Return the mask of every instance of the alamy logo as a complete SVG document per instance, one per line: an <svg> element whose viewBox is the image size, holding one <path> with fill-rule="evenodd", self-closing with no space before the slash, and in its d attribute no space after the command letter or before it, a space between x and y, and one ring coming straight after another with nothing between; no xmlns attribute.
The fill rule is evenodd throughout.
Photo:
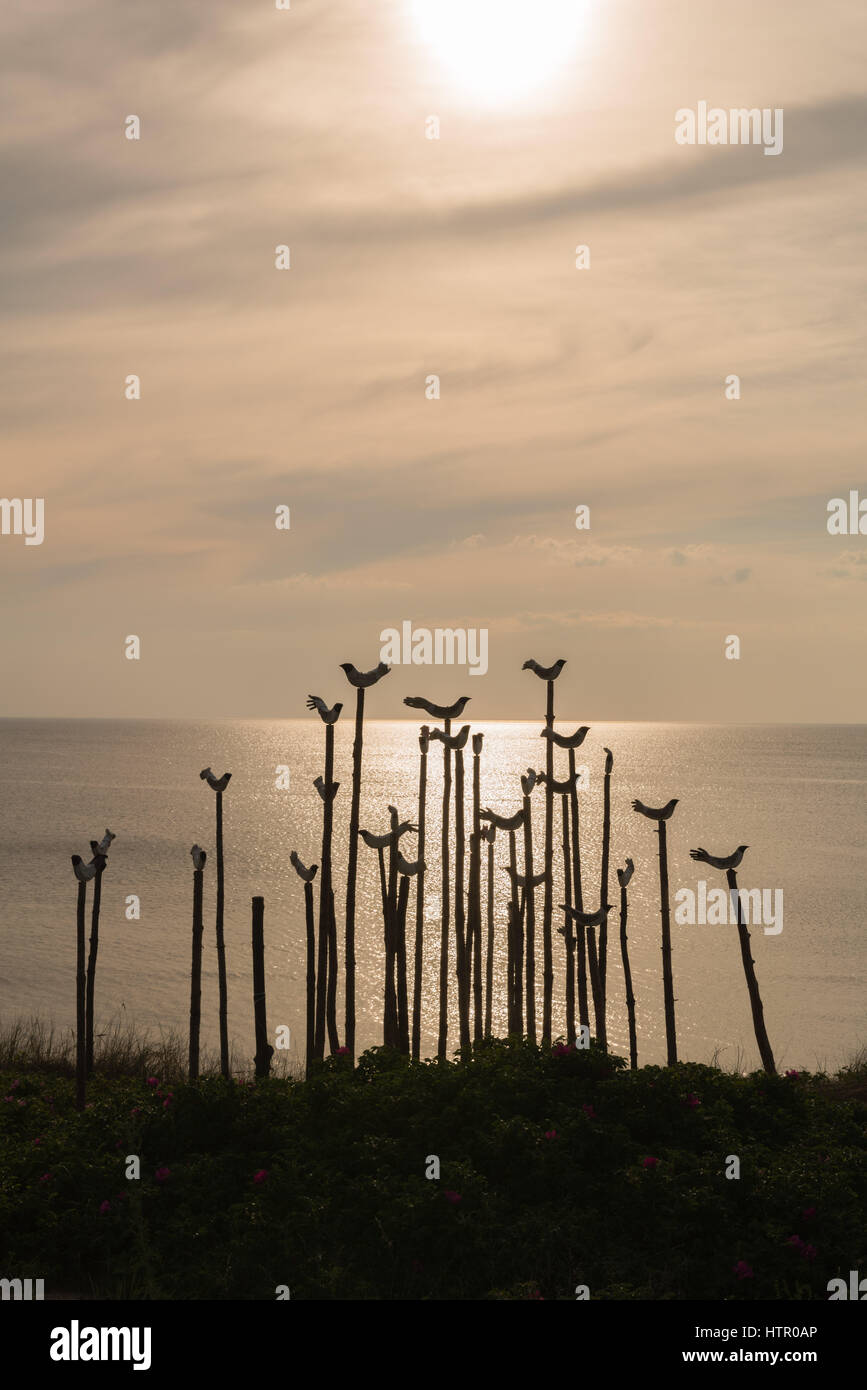
<svg viewBox="0 0 867 1390"><path fill-rule="evenodd" d="M2 1278L0 1282L0 1298L4 1300L23 1301L44 1300L44 1279L33 1280L29 1278L25 1279L13 1278L14 1279ZM35 1282L35 1294L32 1288Z"/></svg>
<svg viewBox="0 0 867 1390"><path fill-rule="evenodd" d="M783 109L734 108L729 110L708 106L707 102L699 101L697 111L684 107L675 112L676 129L674 138L678 144L723 145L751 144L764 146L764 156L776 156L783 152Z"/></svg>
<svg viewBox="0 0 867 1390"><path fill-rule="evenodd" d="M738 900L740 900L741 918L745 924L764 924L765 935L777 935L783 930L783 889L733 889L729 892L722 888L716 888L708 892L707 881L699 880L696 892L689 888L679 889L675 895L675 920L676 924L701 925L736 925L738 921Z"/></svg>
<svg viewBox="0 0 867 1390"><path fill-rule="evenodd" d="M380 660L392 664L414 664L418 665L441 664L469 666L469 675L484 675L488 668L488 629L482 629L414 629L411 621L403 621L401 630L389 628L380 632Z"/></svg>
<svg viewBox="0 0 867 1390"><path fill-rule="evenodd" d="M829 1301L851 1300L856 1301L867 1301L867 1278L859 1279L859 1270L849 1270L849 1284L847 1289L846 1281L842 1278L836 1278L829 1281L827 1287L829 1294Z"/></svg>
<svg viewBox="0 0 867 1390"><path fill-rule="evenodd" d="M69 1328L59 1326L52 1329L51 1335L50 1358L56 1361L133 1361L133 1370L148 1370L151 1364L151 1327L80 1327L78 1320L73 1319Z"/></svg>
<svg viewBox="0 0 867 1390"><path fill-rule="evenodd" d="M0 498L0 535L7 536L11 534L25 537L25 545L42 545L44 538L44 499Z"/></svg>

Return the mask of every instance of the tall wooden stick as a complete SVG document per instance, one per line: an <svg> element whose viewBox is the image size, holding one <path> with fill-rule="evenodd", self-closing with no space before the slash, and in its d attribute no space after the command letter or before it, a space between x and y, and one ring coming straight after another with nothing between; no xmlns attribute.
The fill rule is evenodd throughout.
<svg viewBox="0 0 867 1390"><path fill-rule="evenodd" d="M573 1044L576 1040L575 1017L575 939L572 934L571 923L568 914L564 914L563 934L565 938L566 952L566 976L565 987L566 1031L567 1043ZM570 862L569 809L569 793L561 795L562 841L564 880L564 902L568 905L575 906L572 897L572 875Z"/></svg>
<svg viewBox="0 0 867 1390"><path fill-rule="evenodd" d="M345 925L345 1044L348 1050L350 1064L354 1064L356 1051L356 1004L355 989L356 975L355 928L356 889L363 746L364 700L365 693L364 688L356 688L356 711L353 750L353 767L348 852Z"/></svg>
<svg viewBox="0 0 867 1390"><path fill-rule="evenodd" d="M750 934L745 923L738 889L736 868L727 870L727 881L730 894L737 906L737 923L743 966L748 989L755 1034L764 1070L771 1075L777 1075L776 1065L764 1022L763 1008L751 953Z"/></svg>
<svg viewBox="0 0 867 1390"><path fill-rule="evenodd" d="M464 820L464 758L462 748L455 751L455 927L460 1047L464 1049L470 1047L470 1027L469 1022L470 988L465 921L464 888L465 831Z"/></svg>
<svg viewBox="0 0 867 1390"><path fill-rule="evenodd" d="M408 1056L410 1051L407 976L406 921L410 881L406 874L401 874L395 921L397 985L397 1044L402 1054Z"/></svg>
<svg viewBox="0 0 867 1390"><path fill-rule="evenodd" d="M606 1022L601 990L601 981L597 951L595 928L589 925L586 929L587 952L594 1009L596 1038L598 1044L603 1051L607 1051Z"/></svg>
<svg viewBox="0 0 867 1390"><path fill-rule="evenodd" d="M671 948L669 886L667 855L666 821L661 819L658 823L661 927L662 944L661 948L663 972L664 1004L667 1050L667 1065L674 1065L677 1061L677 1050Z"/></svg>
<svg viewBox="0 0 867 1390"><path fill-rule="evenodd" d="M523 947L521 935L521 916L518 905L516 832L509 830L509 858L511 891L508 910L509 930L509 976L511 987L509 1033L519 1035L523 1034Z"/></svg>
<svg viewBox="0 0 867 1390"><path fill-rule="evenodd" d="M324 958L320 948L320 965L326 964L327 978L319 980L322 992L323 1030L327 1018L332 1052L336 1051L337 1040L336 1035L337 944L332 885L333 808L336 791L334 784L334 723L326 723L325 728L325 752L322 839L319 908L319 928L320 940L325 942Z"/></svg>
<svg viewBox="0 0 867 1390"><path fill-rule="evenodd" d="M618 870L617 874L620 887L620 934L621 954L623 966L628 1020L630 1052L630 1069L637 1069L637 1038L635 1008L635 998L633 989L627 942L627 928L628 912L627 887L634 869L634 865L632 859L626 859L626 870Z"/></svg>
<svg viewBox="0 0 867 1390"><path fill-rule="evenodd" d="M543 998L542 1045L550 1045L551 1035L553 988L554 979L552 942L553 842L553 741L546 738L545 820L544 841L544 861L545 877L543 893ZM546 729L553 729L554 719L554 680L549 678L546 682Z"/></svg>
<svg viewBox="0 0 867 1390"><path fill-rule="evenodd" d="M440 962L439 1001L439 1024L437 1054L439 1059L446 1059L448 1024L449 929L450 925L450 886L449 831L451 792L451 749L444 742L444 766L442 812L441 856L442 886ZM444 732L447 738L451 735L451 720L447 717L444 721Z"/></svg>
<svg viewBox="0 0 867 1390"><path fill-rule="evenodd" d="M485 998L485 1018L484 1033L489 1039L492 1035L492 1007L494 951L494 846L496 831L493 825L488 828L486 836L488 846L487 865L487 940Z"/></svg>
<svg viewBox="0 0 867 1390"><path fill-rule="evenodd" d="M252 962L254 1017L256 1047L255 1060L255 1073L257 1080L269 1076L274 1048L268 1042L266 1015L266 998L264 948L264 897L258 896L252 899Z"/></svg>
<svg viewBox="0 0 867 1390"><path fill-rule="evenodd" d="M313 1064L317 1058L315 1035L316 989L316 942L313 887L312 882L308 881L304 884L306 936L306 1049L305 1076L309 1078Z"/></svg>
<svg viewBox="0 0 867 1390"><path fill-rule="evenodd" d="M522 783L525 789L523 799L524 825L524 872L527 882L524 892L524 913L526 940L526 1032L528 1040L532 1043L536 1043L535 980L535 913L534 890L532 883L533 867L532 817L531 813L530 794L526 789L527 779L522 778Z"/></svg>
<svg viewBox="0 0 867 1390"><path fill-rule="evenodd" d="M386 975L385 1006L387 1025L386 1045L397 1048L399 1044L399 1026L396 981L398 922L397 860L398 846L396 840L389 845L388 858L386 937ZM399 823L399 814L393 806L390 810L391 831L395 831Z"/></svg>
<svg viewBox="0 0 867 1390"><path fill-rule="evenodd" d="M228 1004L225 941L224 934L225 878L223 836L223 820L222 791L217 791L216 796L216 843L217 865L216 928L216 939L218 975L219 1018L221 1073L226 1080L230 1078L228 1023Z"/></svg>
<svg viewBox="0 0 867 1390"><path fill-rule="evenodd" d="M420 1056L420 1041L423 971L423 955L425 876L421 871L417 876L416 892L415 947L411 1056L416 1062ZM418 803L418 857L423 863L425 851L427 759L430 739L428 726L422 726L419 737L420 761Z"/></svg>
<svg viewBox="0 0 867 1390"><path fill-rule="evenodd" d="M201 975L204 925L203 916L203 878L206 853L195 845L191 851L194 861L192 946L188 1072L190 1082L197 1080L199 1075L200 1023L201 1019Z"/></svg>
<svg viewBox="0 0 867 1390"><path fill-rule="evenodd" d="M483 1004L481 921L481 851L482 835L480 813L480 757L483 745L483 734L477 733L472 736L473 766L473 799L468 905L468 965L472 962L473 984L473 1041L481 1041L484 1031Z"/></svg>
<svg viewBox="0 0 867 1390"><path fill-rule="evenodd" d="M609 879L611 820L611 798L610 787L613 764L613 756L610 750L605 748L606 757L604 777L603 804L603 831L601 869L600 904L609 903ZM602 1015L607 1014L607 914L600 927L599 936L599 966Z"/></svg>
<svg viewBox="0 0 867 1390"><path fill-rule="evenodd" d="M77 891L77 943L76 966L76 1108L83 1111L86 1101L86 1015L85 992L85 936L86 882L79 881Z"/></svg>
<svg viewBox="0 0 867 1390"><path fill-rule="evenodd" d="M574 905L578 912L583 912L583 895L580 844L580 815L576 776L575 750L570 748L568 754L569 766L572 852L572 865ZM578 1003L578 1023L590 1029L587 966L586 930L583 924L576 923L576 940Z"/></svg>
<svg viewBox="0 0 867 1390"><path fill-rule="evenodd" d="M101 855L102 863L97 866L93 882L93 893L91 919L91 930L86 975L86 1067L88 1076L92 1074L94 1058L94 1020L95 978L99 939L99 922L101 898L101 880L107 861Z"/></svg>

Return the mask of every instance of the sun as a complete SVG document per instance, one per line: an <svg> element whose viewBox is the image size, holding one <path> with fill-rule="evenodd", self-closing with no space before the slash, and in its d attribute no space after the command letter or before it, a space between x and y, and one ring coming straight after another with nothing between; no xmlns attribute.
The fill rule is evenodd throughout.
<svg viewBox="0 0 867 1390"><path fill-rule="evenodd" d="M481 100L498 101L522 95L544 85L568 62L585 24L587 0L409 0L422 36L460 85Z"/></svg>

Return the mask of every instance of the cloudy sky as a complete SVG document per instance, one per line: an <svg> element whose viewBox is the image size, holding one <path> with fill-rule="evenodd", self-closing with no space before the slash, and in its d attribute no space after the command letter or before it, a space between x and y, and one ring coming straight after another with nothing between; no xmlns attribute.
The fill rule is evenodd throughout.
<svg viewBox="0 0 867 1390"><path fill-rule="evenodd" d="M371 716L399 716L403 694L473 695L478 718L539 717L540 688L520 662L569 658L564 718L861 722L866 706L867 537L827 534L827 501L867 487L864 408L867 19L862 1L577 0L581 24L571 47L555 29L510 40L509 22L556 24L560 5L499 6L498 29L437 28L421 0L293 0L287 12L263 0L47 0L36 7L17 0L0 14L4 68L0 403L5 497L45 497L45 543L0 536L0 715L303 716L306 692L346 698L339 661L375 666L385 626L487 628L490 654L486 677L445 668L397 670L369 702ZM676 144L675 110L700 103L784 109L784 151ZM126 635L141 637L141 660L124 659ZM142 400L125 400L124 380L140 375ZM741 637L741 661L724 659L727 635ZM275 269L276 245L291 246L291 270ZM724 398L728 375L741 376L741 400ZM140 116L141 140L124 138L127 115ZM277 505L291 507L291 530L275 529ZM590 531L575 530L577 505L590 506ZM590 269L575 270L577 244L590 246ZM425 399L429 375L440 376L441 399ZM424 138L429 116L439 117L440 139Z"/></svg>

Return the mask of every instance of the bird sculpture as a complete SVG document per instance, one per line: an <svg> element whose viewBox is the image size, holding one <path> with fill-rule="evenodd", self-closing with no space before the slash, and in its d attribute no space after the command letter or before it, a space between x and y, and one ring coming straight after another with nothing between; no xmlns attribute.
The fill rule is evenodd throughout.
<svg viewBox="0 0 867 1390"><path fill-rule="evenodd" d="M395 856L396 864L398 871L403 874L409 876L415 876L422 872L426 871L427 865L422 861L418 860L410 862L406 860L398 849Z"/></svg>
<svg viewBox="0 0 867 1390"><path fill-rule="evenodd" d="M566 659L559 659L551 666L546 668L541 666L533 659L529 659L523 663L522 670L532 670L541 680L551 681L556 679L562 671L566 663Z"/></svg>
<svg viewBox="0 0 867 1390"><path fill-rule="evenodd" d="M528 768L526 776L521 775L521 783L524 796L529 796L536 785L537 775L533 769Z"/></svg>
<svg viewBox="0 0 867 1390"><path fill-rule="evenodd" d="M206 767L200 774L200 777L208 782L208 785L216 792L223 792L226 788L232 775L231 773L224 773L222 777L218 778L214 775L210 767Z"/></svg>
<svg viewBox="0 0 867 1390"><path fill-rule="evenodd" d="M337 720L343 707L342 703L336 703L330 710L320 696L308 695L307 702L308 709L317 711L325 725L333 725Z"/></svg>
<svg viewBox="0 0 867 1390"><path fill-rule="evenodd" d="M601 926L607 918L608 914L612 909L612 904L607 904L600 907L596 912L587 914L562 903L559 908L571 919L586 927Z"/></svg>
<svg viewBox="0 0 867 1390"><path fill-rule="evenodd" d="M190 851L194 864L195 870L202 870L205 866L207 855L205 850L201 848L198 844L194 844Z"/></svg>
<svg viewBox="0 0 867 1390"><path fill-rule="evenodd" d="M88 882L94 878L96 872L97 866L93 861L86 865L79 855L72 855L71 859L76 879L80 882Z"/></svg>
<svg viewBox="0 0 867 1390"><path fill-rule="evenodd" d="M472 751L474 755L479 756L481 753L483 748L484 736L482 733L475 733L472 737Z"/></svg>
<svg viewBox="0 0 867 1390"><path fill-rule="evenodd" d="M411 708L423 710L432 717L441 720L448 720L460 717L471 697L463 696L458 698L452 706L437 705L423 697L405 697L403 703Z"/></svg>
<svg viewBox="0 0 867 1390"><path fill-rule="evenodd" d="M382 849L396 845L399 839L407 832L417 833L418 827L408 822L402 822L394 830L381 835L376 835L364 829L359 829L359 834L367 846L373 849Z"/></svg>
<svg viewBox="0 0 867 1390"><path fill-rule="evenodd" d="M367 672L360 672L350 663L341 663L340 667L345 673L350 685L358 689L365 689L371 687L391 671L391 666L381 660L377 667Z"/></svg>
<svg viewBox="0 0 867 1390"><path fill-rule="evenodd" d="M589 726L581 726L571 735L565 735L557 733L552 729L547 727L541 731L540 736L553 742L555 746L565 749L575 749L582 744L589 730Z"/></svg>
<svg viewBox="0 0 867 1390"><path fill-rule="evenodd" d="M443 731L436 729L431 730L430 738L441 741L446 747L453 751L461 751L466 745L471 725L467 724L461 728L457 734L450 736L445 734Z"/></svg>
<svg viewBox="0 0 867 1390"><path fill-rule="evenodd" d="M624 888L629 884L634 872L634 863L631 858L627 858L625 862L625 869L617 869L617 876L620 887Z"/></svg>
<svg viewBox="0 0 867 1390"><path fill-rule="evenodd" d="M661 821L667 820L671 817L679 800L675 798L668 802L663 808L656 809L645 806L641 801L636 799L632 801L632 809L650 819Z"/></svg>
<svg viewBox="0 0 867 1390"><path fill-rule="evenodd" d="M107 855L109 849L112 842L116 836L107 828L104 836L100 842L91 840L90 843L92 854L96 854Z"/></svg>
<svg viewBox="0 0 867 1390"><path fill-rule="evenodd" d="M562 795L571 791L572 787L581 788L583 785L583 778L580 772L576 771L573 777L560 781L554 778L550 778L550 785L554 793ZM548 784L547 774L540 771L537 775L537 781L541 784Z"/></svg>
<svg viewBox="0 0 867 1390"><path fill-rule="evenodd" d="M543 871L530 877L526 875L521 875L509 865L502 866L502 871L508 874L513 885L525 889L529 887L537 887L544 883L546 876L545 872Z"/></svg>
<svg viewBox="0 0 867 1390"><path fill-rule="evenodd" d="M690 856L693 860L705 863L712 867L724 871L737 868L740 864L745 853L749 846L741 845L730 855L726 857L714 856L702 848L690 851Z"/></svg>
<svg viewBox="0 0 867 1390"><path fill-rule="evenodd" d="M298 875L306 884L312 882L316 875L318 868L318 864L313 864L309 868L304 865L296 851L292 850L290 854L290 862Z"/></svg>
<svg viewBox="0 0 867 1390"><path fill-rule="evenodd" d="M326 800L326 787L323 778L320 774L314 780L313 784L324 803ZM327 799L333 801L340 786L340 782L332 782L330 785L330 792Z"/></svg>
<svg viewBox="0 0 867 1390"><path fill-rule="evenodd" d="M487 808L480 812L480 819L490 821L493 827L505 831L515 831L523 825L524 819L524 812L523 807L511 817L502 816Z"/></svg>

